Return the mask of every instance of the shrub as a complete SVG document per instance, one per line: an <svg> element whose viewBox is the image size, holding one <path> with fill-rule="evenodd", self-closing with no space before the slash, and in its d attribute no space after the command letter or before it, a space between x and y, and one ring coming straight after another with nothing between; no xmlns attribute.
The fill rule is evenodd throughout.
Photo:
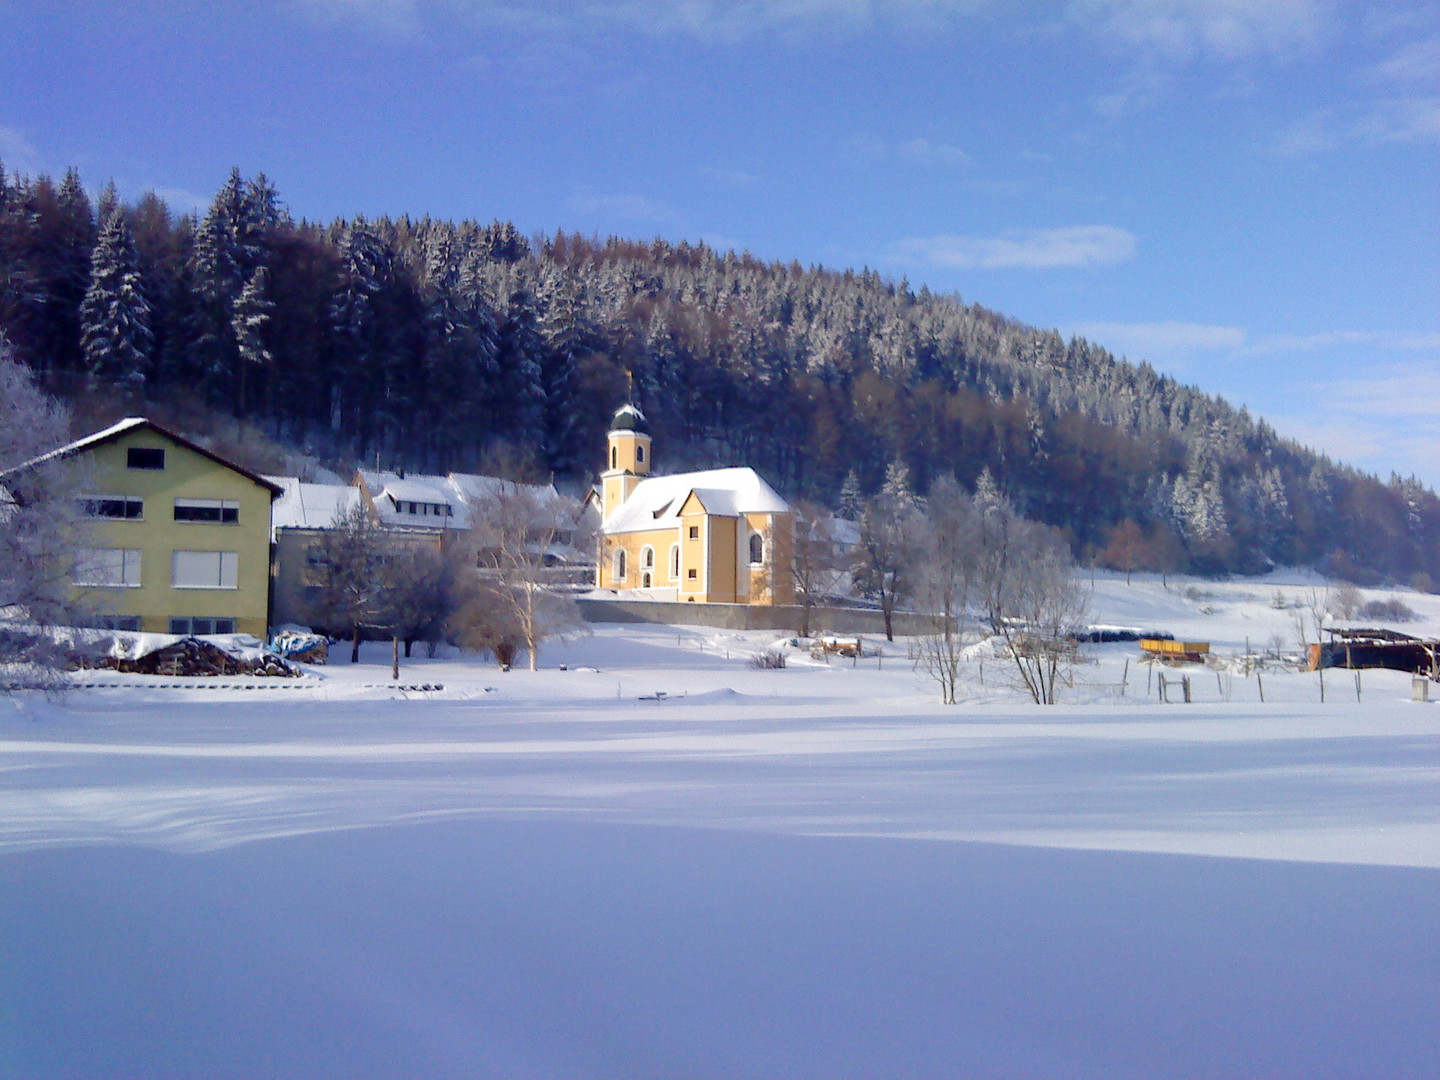
<svg viewBox="0 0 1440 1080"><path fill-rule="evenodd" d="M1382 620L1396 622L1408 622L1416 620L1419 615L1400 599L1392 597L1388 599L1369 601L1361 606L1358 613L1361 618L1372 620Z"/></svg>
<svg viewBox="0 0 1440 1080"><path fill-rule="evenodd" d="M752 655L749 662L752 668L763 670L784 669L786 665L786 653L777 649L770 649Z"/></svg>

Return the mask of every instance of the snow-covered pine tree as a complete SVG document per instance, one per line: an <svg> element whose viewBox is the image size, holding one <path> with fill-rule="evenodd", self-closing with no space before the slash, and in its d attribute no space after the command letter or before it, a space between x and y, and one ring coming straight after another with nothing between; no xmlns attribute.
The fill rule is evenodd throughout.
<svg viewBox="0 0 1440 1080"><path fill-rule="evenodd" d="M546 399L542 366L546 347L539 331L535 298L524 278L517 278L507 302L507 317L500 329L497 362L508 405L507 432L516 447L525 453L536 454L543 451L545 439L545 407Z"/></svg>
<svg viewBox="0 0 1440 1080"><path fill-rule="evenodd" d="M236 408L238 415L246 417L248 410L248 391L254 380L252 374L262 374L271 362L272 356L266 344L266 337L275 306L268 296L268 272L264 265L256 268L235 302L231 322L239 357L239 369Z"/></svg>
<svg viewBox="0 0 1440 1080"><path fill-rule="evenodd" d="M153 348L153 338L150 327L150 308L141 285L133 240L122 214L117 211L106 222L94 249L90 284L81 306L81 340L86 374L93 384L108 383L117 384L132 392L138 391L146 381Z"/></svg>

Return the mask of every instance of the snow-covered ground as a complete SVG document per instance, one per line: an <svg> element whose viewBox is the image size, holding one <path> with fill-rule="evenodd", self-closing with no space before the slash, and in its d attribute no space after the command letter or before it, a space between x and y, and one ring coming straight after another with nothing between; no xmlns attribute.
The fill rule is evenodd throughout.
<svg viewBox="0 0 1440 1080"><path fill-rule="evenodd" d="M502 672L469 658L406 661L394 685L386 647L292 679L169 679L93 672L67 701L0 703L0 1076L912 1077L1438 1076L1440 1061L1440 704L1412 704L1408 675L1329 671L1323 705L1317 675L1266 669L1262 684L1242 670L1189 669L1193 704L1162 703L1134 645L1092 645L1060 707L1040 709L1016 694L1004 662L977 649L959 706L946 707L897 641L879 657L822 663L792 649L785 670L755 670L748 661L778 634L601 625L588 637L544 651L541 672ZM1293 611L1271 607L1274 591L1302 600L1311 582L1281 575L1240 584L1098 578L1094 620L1208 641L1222 657L1294 642ZM1440 598L1402 594L1423 618L1403 629L1440 633Z"/></svg>

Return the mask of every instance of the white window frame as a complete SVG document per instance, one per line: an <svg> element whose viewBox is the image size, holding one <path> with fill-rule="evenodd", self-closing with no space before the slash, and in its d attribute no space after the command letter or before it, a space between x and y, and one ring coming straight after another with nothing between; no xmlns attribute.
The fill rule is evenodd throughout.
<svg viewBox="0 0 1440 1080"><path fill-rule="evenodd" d="M622 547L617 549L613 562L613 574L614 578L617 582L626 580L628 567L628 556L625 548Z"/></svg>
<svg viewBox="0 0 1440 1080"><path fill-rule="evenodd" d="M238 588L238 553L233 551L203 551L176 549L172 553L172 587L178 589L219 590L233 590Z"/></svg>
<svg viewBox="0 0 1440 1080"><path fill-rule="evenodd" d="M765 540L763 534L756 532L752 532L747 542L748 548L749 565L753 567L758 566L763 566L765 562ZM755 546L758 541L760 547L759 558L755 558Z"/></svg>
<svg viewBox="0 0 1440 1080"><path fill-rule="evenodd" d="M669 579L676 582L680 579L681 557L681 546L678 542L671 545L669 561Z"/></svg>
<svg viewBox="0 0 1440 1080"><path fill-rule="evenodd" d="M142 583L142 552L138 549L108 548L80 548L76 553L73 581L76 586L115 588L140 588Z"/></svg>

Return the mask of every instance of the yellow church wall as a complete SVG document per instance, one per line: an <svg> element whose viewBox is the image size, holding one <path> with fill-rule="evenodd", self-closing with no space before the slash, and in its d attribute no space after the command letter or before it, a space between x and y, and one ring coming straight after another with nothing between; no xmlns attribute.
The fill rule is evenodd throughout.
<svg viewBox="0 0 1440 1080"><path fill-rule="evenodd" d="M755 604L790 604L794 602L793 575L791 569L793 542L793 520L790 514L773 515L752 513L744 516L745 534L740 546L740 554L748 587L748 602ZM764 563L757 566L749 562L749 541L752 533L758 533L764 540Z"/></svg>
<svg viewBox="0 0 1440 1080"><path fill-rule="evenodd" d="M710 578L705 599L710 602L731 603L738 601L737 530L739 519L731 517L711 517L707 519L710 532L709 547Z"/></svg>
<svg viewBox="0 0 1440 1080"><path fill-rule="evenodd" d="M642 563L647 546L654 554L654 566L649 568L652 575L651 588L670 588L678 583L669 576L669 551L676 539L674 528L613 535L605 537L602 557L598 568L597 583L602 588L629 589L642 588L643 574L647 569ZM626 572L623 578L615 576L616 556L621 549L625 552Z"/></svg>

